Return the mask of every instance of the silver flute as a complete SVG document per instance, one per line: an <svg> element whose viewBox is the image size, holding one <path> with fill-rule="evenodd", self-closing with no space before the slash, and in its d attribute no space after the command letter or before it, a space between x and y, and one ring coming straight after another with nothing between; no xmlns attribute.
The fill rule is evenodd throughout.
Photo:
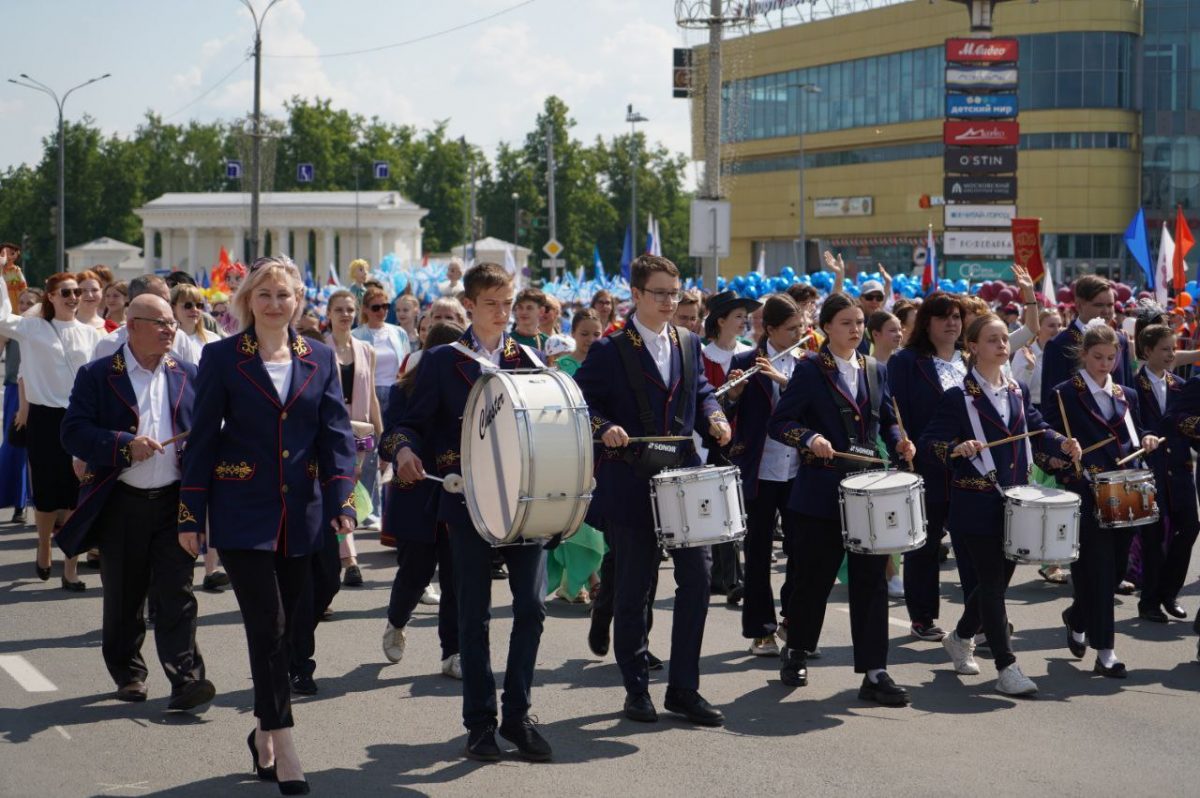
<svg viewBox="0 0 1200 798"><path fill-rule="evenodd" d="M719 397L731 389L744 382L757 373L762 369L762 365L756 365L746 370L740 376L723 384L714 391L714 395ZM770 359L772 363L790 353L814 337L810 334L805 336L795 344L778 353Z"/></svg>

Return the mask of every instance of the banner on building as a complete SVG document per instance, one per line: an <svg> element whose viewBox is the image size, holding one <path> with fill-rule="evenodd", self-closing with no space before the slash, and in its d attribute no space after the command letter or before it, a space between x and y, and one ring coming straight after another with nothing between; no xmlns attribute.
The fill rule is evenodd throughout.
<svg viewBox="0 0 1200 798"><path fill-rule="evenodd" d="M951 38L945 42L945 58L948 63L1011 63L1018 61L1018 39Z"/></svg>
<svg viewBox="0 0 1200 798"><path fill-rule="evenodd" d="M945 85L947 89L960 91L981 90L1008 91L1016 90L1018 86L1018 72L1016 67L976 67L948 66L945 71Z"/></svg>
<svg viewBox="0 0 1200 798"><path fill-rule="evenodd" d="M1016 146L1019 142L1019 123L1015 121L971 121L949 120L944 122L944 143L953 146Z"/></svg>
<svg viewBox="0 0 1200 798"><path fill-rule="evenodd" d="M945 98L945 115L949 118L961 118L982 119L1015 117L1018 113L1018 102L1016 94L948 94Z"/></svg>
<svg viewBox="0 0 1200 798"><path fill-rule="evenodd" d="M975 148L955 147L947 147L944 152L944 169L946 173L981 174L1006 174L1016 172L1018 159L1016 147L1004 147Z"/></svg>
<svg viewBox="0 0 1200 798"><path fill-rule="evenodd" d="M1012 202L1016 200L1017 192L1017 177L987 177L981 178L946 176L944 180L944 194L948 202Z"/></svg>
<svg viewBox="0 0 1200 798"><path fill-rule="evenodd" d="M979 205L963 204L961 205L945 205L944 210L944 226L948 228L959 227L979 227L1010 228L1012 219L1016 216L1016 205Z"/></svg>

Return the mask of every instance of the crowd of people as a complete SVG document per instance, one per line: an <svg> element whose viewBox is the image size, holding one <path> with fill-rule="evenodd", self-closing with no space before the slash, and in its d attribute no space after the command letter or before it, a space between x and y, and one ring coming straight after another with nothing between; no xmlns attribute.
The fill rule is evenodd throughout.
<svg viewBox="0 0 1200 798"><path fill-rule="evenodd" d="M1024 485L1060 486L1081 500L1078 558L1067 569L1045 564L1041 578L1071 587L1071 602L1063 612L1064 644L1077 659L1093 648L1097 675L1125 677L1114 634L1114 593L1140 591L1138 615L1154 623L1190 617L1179 601L1199 524L1193 446L1200 448L1200 384L1187 313L1143 299L1120 303L1109 280L1089 274L1075 281L1070 303L1040 296L1024 269L1000 301L938 291L908 300L893 293L886 271L847 294L842 258L826 254L834 290L824 294L805 282L759 298L686 290L672 261L648 254L633 261L628 299L599 289L584 306L517 285L501 265L452 263L437 299L426 306L409 293L393 297L364 260L349 264L350 284L317 302L286 255L231 268L224 291L205 290L184 272L117 282L106 268L51 275L40 288L25 285L17 246L0 244L0 329L5 357L4 442L0 452L0 501L21 525L31 504L37 533L35 576L50 579L55 544L64 556L59 585L72 596L88 589L79 565L100 570L104 660L122 701L145 701L148 670L140 650L150 622L171 687L171 710L198 710L216 695L196 641L195 559L204 559L203 590L233 589L247 634L256 724L246 740L258 775L289 795L308 792L292 732L291 695L316 693L316 629L342 588L364 584L354 535L373 534L396 551L397 568L382 621L382 655L392 663L405 657L408 625L418 604L438 604L441 674L462 681L467 757L499 760L497 733L533 762L553 755L532 718L534 669L548 599L588 606L586 645L599 658L613 651L625 690L624 716L641 723L657 720L649 673L664 666L648 647L660 567L670 560L676 582L665 708L700 725L721 725L725 717L700 694L700 653L711 594L740 607L748 653L778 658L783 685L806 686L835 581L848 581L854 670L862 675L861 700L903 707L913 698L888 675L888 598L904 599L913 638L943 645L957 673L978 674L977 647L990 648L1001 694L1027 696L1038 689L1016 663L1004 596L1017 564L1004 551L1005 490ZM491 545L476 533L465 499L434 482L462 470L461 421L470 389L487 369L560 369L583 391L595 444L595 489L583 525L542 545ZM664 547L655 532L647 467L733 466L740 470L746 513L745 538L709 547ZM913 471L922 481L926 542L901 556L846 550L838 484L868 461ZM1094 490L1098 475L1141 468L1156 494L1161 517L1135 526L1102 524ZM497 704L488 633L494 579L512 590L513 623L502 694ZM962 593L962 614L948 631L941 626L941 566L952 549ZM657 461L642 436L685 441ZM772 586L772 563L787 560L781 591Z"/></svg>

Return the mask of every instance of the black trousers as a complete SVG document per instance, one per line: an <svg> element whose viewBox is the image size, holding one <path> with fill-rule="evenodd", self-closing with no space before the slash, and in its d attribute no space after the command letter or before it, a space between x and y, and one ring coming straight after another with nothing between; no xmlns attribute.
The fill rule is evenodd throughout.
<svg viewBox="0 0 1200 798"><path fill-rule="evenodd" d="M1142 564L1141 587L1138 605L1140 609L1154 609L1161 604L1162 575L1164 566L1164 558L1163 543L1165 518L1158 522L1138 528L1137 534L1141 537L1141 560Z"/></svg>
<svg viewBox="0 0 1200 798"><path fill-rule="evenodd" d="M1159 602L1164 603L1176 600L1186 580L1187 570L1190 564L1193 547L1200 528L1192 528L1172 529L1165 559L1160 575L1157 596Z"/></svg>
<svg viewBox="0 0 1200 798"><path fill-rule="evenodd" d="M1097 650L1114 648L1114 602L1116 585L1124 577L1133 528L1100 528L1096 522L1092 504L1085 499L1081 512L1080 527L1080 556L1070 567L1074 598L1067 620L1072 630L1086 633L1089 645Z"/></svg>
<svg viewBox="0 0 1200 798"><path fill-rule="evenodd" d="M614 613L614 598L616 591L616 569L612 538L607 532L603 532L608 549L603 556L598 573L600 584L593 601L591 612L591 624L602 625L607 628L612 624ZM647 635L653 629L653 605L657 590L658 578L658 570L655 569L645 609Z"/></svg>
<svg viewBox="0 0 1200 798"><path fill-rule="evenodd" d="M799 515L787 507L793 482L758 480L756 497L748 502L747 533L743 543L745 558L745 585L742 612L742 636L751 639L766 637L774 632L778 626L773 592L771 586L771 553L773 548L777 514L781 517L786 541L797 534ZM794 559L789 553L787 564L789 572L794 569ZM789 595L782 595L784 607ZM785 594L791 590L785 581Z"/></svg>
<svg viewBox="0 0 1200 798"><path fill-rule="evenodd" d="M743 584L744 574L740 556L741 544L737 542L729 542L710 546L712 563L710 579L710 589L721 594L728 594L736 587Z"/></svg>
<svg viewBox="0 0 1200 798"><path fill-rule="evenodd" d="M945 535L944 528L949 508L949 503L926 501L925 508L927 519L927 540L920 549L903 553L903 578L905 601L910 621L928 626L936 622L940 612L940 547ZM960 565L960 572L965 592L967 580ZM959 554L956 548L956 563Z"/></svg>
<svg viewBox="0 0 1200 798"><path fill-rule="evenodd" d="M438 631L443 660L459 652L458 629L458 603L454 580L455 573L448 534L440 530L435 543L407 541L397 541L397 568L391 591L388 610L388 621L393 627L404 628L408 624L425 589L431 582L435 569L440 569L441 598L438 609Z"/></svg>
<svg viewBox="0 0 1200 798"><path fill-rule="evenodd" d="M148 591L157 611L154 634L158 657L174 691L205 676L204 661L196 644L197 604L192 588L194 559L178 544L177 517L179 502L178 484L155 493L140 492L118 483L95 522L100 541L103 600L102 653L109 673L118 687L133 681L144 681L149 673L141 652L146 630L142 606Z"/></svg>
<svg viewBox="0 0 1200 798"><path fill-rule="evenodd" d="M291 711L289 670L290 648L289 640L299 603L310 590L312 574L312 555L288 557L276 552L225 548L218 551L231 581L246 631L254 693L254 714L265 731L295 726Z"/></svg>
<svg viewBox="0 0 1200 798"><path fill-rule="evenodd" d="M850 618L855 671L859 673L886 668L888 646L886 568L888 555L866 555L845 551L840 520L801 516L795 554L802 559L797 576L798 582L791 591L788 616L788 648L816 651L825 617L827 602L844 554L848 560Z"/></svg>
<svg viewBox="0 0 1200 798"><path fill-rule="evenodd" d="M311 577L309 587L302 594L296 606L290 634L290 672L292 676L313 676L316 666L314 658L316 644L315 633L320 617L340 590L341 563L337 536L330 530L324 534L322 548L310 557Z"/></svg>
<svg viewBox="0 0 1200 798"><path fill-rule="evenodd" d="M960 538L965 544L965 550L956 552L956 557L969 557L978 584L968 597L956 630L959 637L966 640L983 631L993 654L995 667L998 672L1015 662L1008 633L1008 622L1005 605L1005 594L1017 564L1004 556L1002 537L994 534L965 534Z"/></svg>

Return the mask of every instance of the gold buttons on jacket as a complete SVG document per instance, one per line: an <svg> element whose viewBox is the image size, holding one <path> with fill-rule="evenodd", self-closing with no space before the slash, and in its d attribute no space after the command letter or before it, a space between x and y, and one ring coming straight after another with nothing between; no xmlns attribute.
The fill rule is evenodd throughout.
<svg viewBox="0 0 1200 798"><path fill-rule="evenodd" d="M138 430L138 426L131 426L129 430L130 432L131 433L136 434Z"/></svg>
<svg viewBox="0 0 1200 798"><path fill-rule="evenodd" d="M286 420L288 417L288 413L285 411L281 413L281 420Z"/></svg>
<svg viewBox="0 0 1200 798"><path fill-rule="evenodd" d="M289 489L288 485L284 484L286 485L281 486L281 492L285 494L288 493Z"/></svg>
<svg viewBox="0 0 1200 798"><path fill-rule="evenodd" d="M289 457L290 454L288 450L282 450L281 455L281 457L285 459Z"/></svg>

